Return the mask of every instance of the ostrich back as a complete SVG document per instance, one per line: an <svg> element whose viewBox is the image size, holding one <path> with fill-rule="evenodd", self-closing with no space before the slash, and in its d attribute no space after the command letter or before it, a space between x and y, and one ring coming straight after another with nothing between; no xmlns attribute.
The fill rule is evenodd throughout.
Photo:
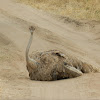
<svg viewBox="0 0 100 100"><path fill-rule="evenodd" d="M29 72L30 79L35 80L46 81L55 80L67 78L77 77L77 75L73 73L68 71L65 66L70 66L74 67L79 70L83 72L83 73L87 72L91 72L93 71L93 67L92 66L82 62L83 61L79 61L79 60L68 55L66 55L59 51L55 50L51 50L49 51L42 52L38 52L35 54L32 53L30 56L30 58L36 59L35 60L39 63L37 63L37 67L33 67L32 64L27 65L27 68Z"/></svg>

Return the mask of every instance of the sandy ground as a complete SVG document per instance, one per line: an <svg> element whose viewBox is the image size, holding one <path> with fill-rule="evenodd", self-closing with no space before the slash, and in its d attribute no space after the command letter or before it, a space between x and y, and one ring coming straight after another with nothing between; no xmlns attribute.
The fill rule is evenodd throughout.
<svg viewBox="0 0 100 100"><path fill-rule="evenodd" d="M72 20L61 18L57 18L53 16L42 11L39 11L27 5L21 4L15 1L9 0L0 0L0 100L64 100L68 99L87 100L89 99L98 100L100 99L100 73L95 73L85 74L82 76L77 78L71 79L62 80L53 82L46 82L32 81L29 79L25 64L25 51L30 34L28 30L29 25L33 25L37 28L34 34L33 41L30 52L42 51L54 49L60 50L67 54L67 53L72 55L90 64L99 69L100 67L100 29L100 25L99 23L94 21L90 22L78 23Z"/></svg>

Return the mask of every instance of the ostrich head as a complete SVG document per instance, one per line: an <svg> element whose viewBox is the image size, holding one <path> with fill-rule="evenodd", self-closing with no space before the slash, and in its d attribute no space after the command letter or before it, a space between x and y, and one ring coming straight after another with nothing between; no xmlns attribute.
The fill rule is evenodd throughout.
<svg viewBox="0 0 100 100"><path fill-rule="evenodd" d="M31 26L30 25L29 29L31 33L32 35L35 29L35 27Z"/></svg>

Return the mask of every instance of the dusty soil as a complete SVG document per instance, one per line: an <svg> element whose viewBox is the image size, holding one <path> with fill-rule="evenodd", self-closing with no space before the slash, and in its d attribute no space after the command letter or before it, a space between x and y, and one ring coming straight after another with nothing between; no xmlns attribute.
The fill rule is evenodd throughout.
<svg viewBox="0 0 100 100"><path fill-rule="evenodd" d="M67 18L57 18L53 16L42 11L39 11L27 5L22 4L15 2L17 1L9 0L0 0L0 99L3 100L57 100L76 99L83 100L92 99L99 100L100 98L100 73L95 73L85 74L82 76L77 78L71 79L62 80L51 82L45 82L33 81L29 79L27 69L26 71L25 56L25 51L30 34L28 30L28 26L32 25L36 27L36 30L34 34L33 41L30 52L42 51L55 49L60 50L65 53L67 54L67 53L72 55L83 61L88 63L95 67L100 68L100 25L99 23L94 21L90 22L85 22L78 23L77 21L71 20Z"/></svg>

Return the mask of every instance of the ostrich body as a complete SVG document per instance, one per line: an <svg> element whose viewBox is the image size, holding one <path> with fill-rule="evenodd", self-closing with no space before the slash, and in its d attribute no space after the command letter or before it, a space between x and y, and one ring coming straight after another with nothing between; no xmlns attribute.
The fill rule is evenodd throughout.
<svg viewBox="0 0 100 100"><path fill-rule="evenodd" d="M87 72L91 72L92 70L92 66L87 64L80 61L75 58L76 59L73 59L69 56L67 54L67 56L61 52L57 50L51 50L43 52L38 52L35 54L31 54L30 56L28 55L30 46L31 46L33 34L33 32L35 29L35 28L31 26L29 29L31 33L31 34L28 45L27 44L26 53L26 66L29 73L29 76L31 80L48 81L57 80L59 79L72 78L80 76L84 73ZM83 67L84 66L86 67Z"/></svg>

